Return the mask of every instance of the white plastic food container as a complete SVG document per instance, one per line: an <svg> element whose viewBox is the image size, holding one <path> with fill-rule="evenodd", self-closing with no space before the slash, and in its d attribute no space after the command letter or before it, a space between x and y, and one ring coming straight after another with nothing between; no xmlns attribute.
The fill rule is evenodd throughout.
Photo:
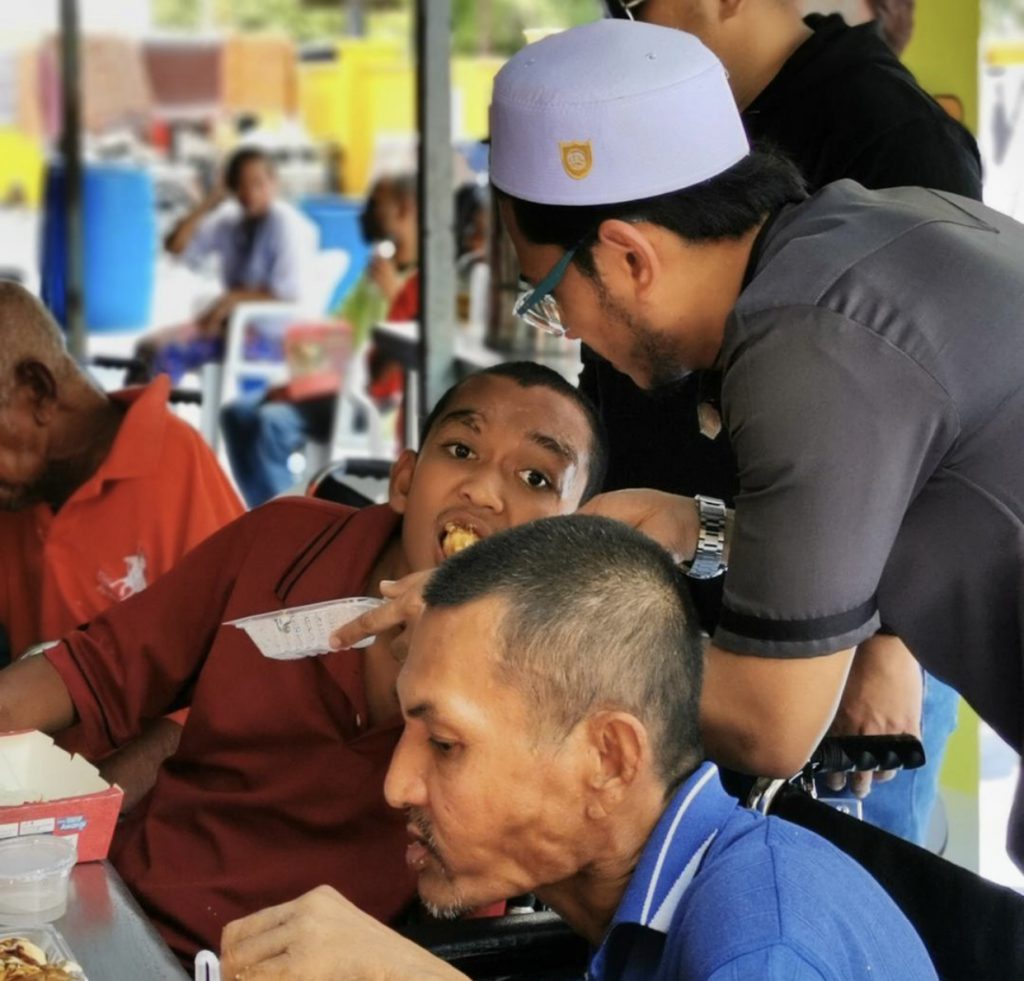
<svg viewBox="0 0 1024 981"><path fill-rule="evenodd" d="M0 942L11 939L26 940L42 950L50 967L62 968L66 974L78 981L87 981L85 973L74 957L63 936L52 926L27 927L5 927L0 927Z"/></svg>
<svg viewBox="0 0 1024 981"><path fill-rule="evenodd" d="M289 660L324 654L330 651L329 640L331 633L365 613L382 605L386 600L367 597L351 597L284 609L228 621L224 624L234 626L245 631L264 656L274 659ZM359 648L368 647L375 638L369 637L353 646Z"/></svg>
<svg viewBox="0 0 1024 981"><path fill-rule="evenodd" d="M14 838L0 842L0 923L6 925L36 924L48 922L60 918L66 910L70 872L77 861L77 850L74 841L67 838L48 835L35 835Z"/></svg>

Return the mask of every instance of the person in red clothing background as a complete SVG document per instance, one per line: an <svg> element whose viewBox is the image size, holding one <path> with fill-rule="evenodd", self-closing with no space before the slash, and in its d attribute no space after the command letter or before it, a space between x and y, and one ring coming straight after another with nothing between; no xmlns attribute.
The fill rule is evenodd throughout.
<svg viewBox="0 0 1024 981"><path fill-rule="evenodd" d="M230 620L287 607L358 595L406 596L414 590L392 581L431 570L458 546L539 517L571 512L601 486L605 452L602 432L591 405L558 374L535 364L517 363L475 374L448 392L427 421L420 452L404 451L392 470L389 504L357 510L306 498L281 498L247 514L210 538L157 583L64 638L60 645L0 672L0 732L29 727L56 733L77 719L87 733L107 732L118 745L134 738L143 722L189 703L190 711L178 749L162 766L152 792L118 829L110 857L170 946L183 957L217 943L225 923L328 882L378 919L393 921L414 898L414 881L404 862L404 821L383 799L383 778L402 727L394 686L398 671L393 631L382 632L367 650L344 650L294 661L270 660Z"/></svg>
<svg viewBox="0 0 1024 981"><path fill-rule="evenodd" d="M117 602L143 590L194 546L241 513L243 506L201 436L167 410L168 380L110 395L104 394L67 354L60 329L33 295L14 283L0 282L0 632L5 633L10 656L19 657L32 647L54 641ZM176 747L181 725L170 719L156 719L126 748L102 761L104 777L123 786L129 807L152 785L159 762ZM106 755L112 747L103 739L71 744L95 759Z"/></svg>

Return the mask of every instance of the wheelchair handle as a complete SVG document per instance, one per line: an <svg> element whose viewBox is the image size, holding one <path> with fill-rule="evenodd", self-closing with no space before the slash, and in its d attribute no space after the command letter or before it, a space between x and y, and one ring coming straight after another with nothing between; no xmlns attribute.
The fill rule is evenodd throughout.
<svg viewBox="0 0 1024 981"><path fill-rule="evenodd" d="M878 771L919 768L927 761L923 746L917 737L907 734L894 735L875 735L833 736L824 738L809 761L808 766L815 775L836 772L867 771Z"/></svg>

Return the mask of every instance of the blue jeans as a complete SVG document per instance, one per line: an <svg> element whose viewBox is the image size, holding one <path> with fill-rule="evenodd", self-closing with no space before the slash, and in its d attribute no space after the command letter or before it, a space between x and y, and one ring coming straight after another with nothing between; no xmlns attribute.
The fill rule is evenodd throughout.
<svg viewBox="0 0 1024 981"><path fill-rule="evenodd" d="M898 772L890 782L874 784L870 794L863 800L863 816L865 820L908 841L921 845L925 843L931 815L938 793L938 781L947 742L956 727L959 702L959 693L924 671L924 692L922 712L922 736L927 762L922 768ZM831 792L820 779L818 785L819 796L827 798L853 798L849 791Z"/></svg>
<svg viewBox="0 0 1024 981"><path fill-rule="evenodd" d="M303 449L309 436L307 417L291 402L240 400L223 406L220 418L227 453L234 478L248 506L255 507L294 486L295 478L287 466L290 455Z"/></svg>

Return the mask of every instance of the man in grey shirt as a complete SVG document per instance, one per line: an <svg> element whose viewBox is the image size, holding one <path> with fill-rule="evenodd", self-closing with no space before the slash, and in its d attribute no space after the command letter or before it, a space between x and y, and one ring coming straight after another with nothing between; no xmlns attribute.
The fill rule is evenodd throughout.
<svg viewBox="0 0 1024 981"><path fill-rule="evenodd" d="M1013 746L1022 747L1024 571L1024 464L1019 449L1024 417L1024 228L968 198L917 189L871 192L850 181L838 182L805 200L788 161L748 150L720 65L693 37L655 27L606 21L565 32L522 51L498 74L492 108L492 176L528 287L517 305L518 313L538 326L580 337L645 388L655 388L700 368L722 370L722 418L735 448L741 485L733 514L710 501L648 491L624 491L595 499L587 509L629 521L670 547L701 578L728 569L722 618L708 649L702 722L710 756L747 773L788 775L798 770L830 723L856 645L883 626L900 636L937 676L952 683Z"/></svg>

